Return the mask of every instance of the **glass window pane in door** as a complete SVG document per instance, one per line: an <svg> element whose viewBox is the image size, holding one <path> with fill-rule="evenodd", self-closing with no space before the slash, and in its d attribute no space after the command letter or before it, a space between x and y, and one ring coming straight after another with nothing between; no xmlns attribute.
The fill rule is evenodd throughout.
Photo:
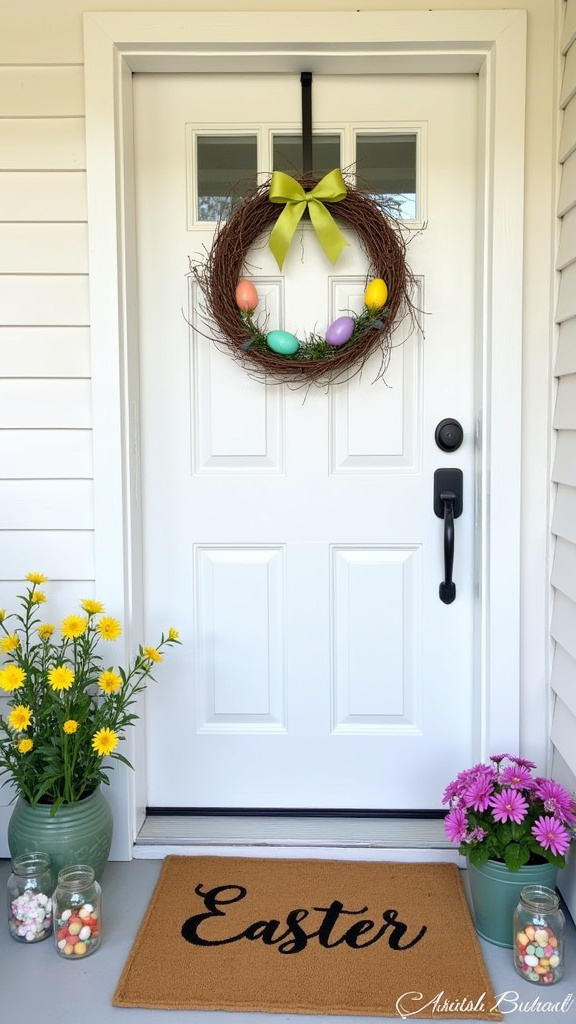
<svg viewBox="0 0 576 1024"><path fill-rule="evenodd" d="M356 137L356 161L357 187L368 194L392 214L402 219L418 219L417 186L417 135L413 133L359 133Z"/></svg>
<svg viewBox="0 0 576 1024"><path fill-rule="evenodd" d="M303 174L302 151L302 134L273 134L273 169L287 173L294 177L299 177ZM322 177L335 168L340 167L340 135L333 135L313 134L312 145L313 171L314 177Z"/></svg>
<svg viewBox="0 0 576 1024"><path fill-rule="evenodd" d="M257 179L257 135L197 135L196 140L197 199L197 220L202 221L215 221L227 218L241 197L256 187Z"/></svg>

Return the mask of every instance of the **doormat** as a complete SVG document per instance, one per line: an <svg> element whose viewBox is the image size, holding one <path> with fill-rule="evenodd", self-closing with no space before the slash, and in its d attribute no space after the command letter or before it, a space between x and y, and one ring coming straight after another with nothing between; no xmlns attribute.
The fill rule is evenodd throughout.
<svg viewBox="0 0 576 1024"><path fill-rule="evenodd" d="M114 1006L188 1010L199 1009L372 1016L501 1020L456 866L452 864L412 864L313 860L167 856L152 897L113 997Z"/></svg>

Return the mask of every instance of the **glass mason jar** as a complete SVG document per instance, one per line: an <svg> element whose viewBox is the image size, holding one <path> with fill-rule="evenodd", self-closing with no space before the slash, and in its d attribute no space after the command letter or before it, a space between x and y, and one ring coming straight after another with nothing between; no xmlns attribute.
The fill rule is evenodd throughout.
<svg viewBox="0 0 576 1024"><path fill-rule="evenodd" d="M530 982L547 985L555 983L562 977L564 970L565 919L559 904L559 897L553 889L540 885L531 885L523 888L514 915L514 965L519 974Z"/></svg>
<svg viewBox="0 0 576 1024"><path fill-rule="evenodd" d="M39 851L16 856L12 862L12 870L7 883L8 917L10 934L16 941L32 943L46 939L52 932L52 893L53 889L50 856Z"/></svg>
<svg viewBox="0 0 576 1024"><path fill-rule="evenodd" d="M56 889L53 898L53 914L54 934L57 951L65 958L80 959L93 953L100 945L101 937L101 888L96 880L93 868L87 865L71 865L60 870Z"/></svg>

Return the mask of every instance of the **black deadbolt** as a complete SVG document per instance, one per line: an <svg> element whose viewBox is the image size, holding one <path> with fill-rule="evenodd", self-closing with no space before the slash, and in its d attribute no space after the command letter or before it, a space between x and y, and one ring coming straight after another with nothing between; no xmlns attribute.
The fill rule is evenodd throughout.
<svg viewBox="0 0 576 1024"><path fill-rule="evenodd" d="M438 447L445 452L450 452L455 451L461 446L463 439L463 429L460 423L456 419L448 418L443 420L437 425L435 433L435 440Z"/></svg>

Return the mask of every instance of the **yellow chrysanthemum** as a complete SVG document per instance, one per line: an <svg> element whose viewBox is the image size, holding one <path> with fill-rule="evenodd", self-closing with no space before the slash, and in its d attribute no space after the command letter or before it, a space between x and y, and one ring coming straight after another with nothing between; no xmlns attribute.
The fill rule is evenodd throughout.
<svg viewBox="0 0 576 1024"><path fill-rule="evenodd" d="M171 640L175 640L179 639L179 631L173 627L170 627L168 633L168 638Z"/></svg>
<svg viewBox="0 0 576 1024"><path fill-rule="evenodd" d="M32 719L32 711L27 705L18 705L8 714L8 722L10 727L17 731L23 731L28 728Z"/></svg>
<svg viewBox="0 0 576 1024"><path fill-rule="evenodd" d="M104 606L101 602L89 599L85 599L81 601L81 606L84 611L91 615L95 614L99 614L105 611Z"/></svg>
<svg viewBox="0 0 576 1024"><path fill-rule="evenodd" d="M63 619L61 623L61 630L62 636L66 639L75 639L81 636L86 630L88 623L88 619L85 617L72 614Z"/></svg>
<svg viewBox="0 0 576 1024"><path fill-rule="evenodd" d="M30 752L34 745L32 740L28 738L24 738L26 739L22 739L18 745L18 751L23 754Z"/></svg>
<svg viewBox="0 0 576 1024"><path fill-rule="evenodd" d="M4 652L9 652L15 650L20 644L20 639L16 634L4 636L0 641L0 650Z"/></svg>
<svg viewBox="0 0 576 1024"><path fill-rule="evenodd" d="M39 591L35 591L30 597L31 603L35 604L39 604L47 602L47 597L43 592Z"/></svg>
<svg viewBox="0 0 576 1024"><path fill-rule="evenodd" d="M48 577L44 576L42 573L31 572L26 575L26 579L30 582L34 584L42 584L48 581Z"/></svg>
<svg viewBox="0 0 576 1024"><path fill-rule="evenodd" d="M0 622L4 621L4 620L6 616L6 610L4 609L0 609Z"/></svg>
<svg viewBox="0 0 576 1024"><path fill-rule="evenodd" d="M26 678L26 674L24 670L13 664L9 664L0 671L0 689L9 692L20 688L23 684Z"/></svg>
<svg viewBox="0 0 576 1024"><path fill-rule="evenodd" d="M119 690L122 684L121 677L116 673L110 670L106 670L101 673L99 680L99 685L102 690L107 693L113 693Z"/></svg>
<svg viewBox="0 0 576 1024"><path fill-rule="evenodd" d="M75 734L80 725L76 720L70 719L63 723L63 731L67 734Z"/></svg>
<svg viewBox="0 0 576 1024"><path fill-rule="evenodd" d="M68 666L58 666L50 669L48 673L48 684L56 691L68 690L72 685L74 681L74 673Z"/></svg>
<svg viewBox="0 0 576 1024"><path fill-rule="evenodd" d="M52 624L46 623L40 625L37 632L39 636L42 640L46 641L50 639L56 627Z"/></svg>
<svg viewBox="0 0 576 1024"><path fill-rule="evenodd" d="M103 640L113 641L119 638L122 632L122 627L118 620L109 616L105 616L98 622L97 627Z"/></svg>
<svg viewBox="0 0 576 1024"><path fill-rule="evenodd" d="M154 647L145 646L143 649L144 656L154 662L162 662L163 658L162 654Z"/></svg>
<svg viewBox="0 0 576 1024"><path fill-rule="evenodd" d="M102 756L107 756L115 749L119 741L118 735L115 731L108 728L101 728L94 736L92 742L92 749L98 754Z"/></svg>

